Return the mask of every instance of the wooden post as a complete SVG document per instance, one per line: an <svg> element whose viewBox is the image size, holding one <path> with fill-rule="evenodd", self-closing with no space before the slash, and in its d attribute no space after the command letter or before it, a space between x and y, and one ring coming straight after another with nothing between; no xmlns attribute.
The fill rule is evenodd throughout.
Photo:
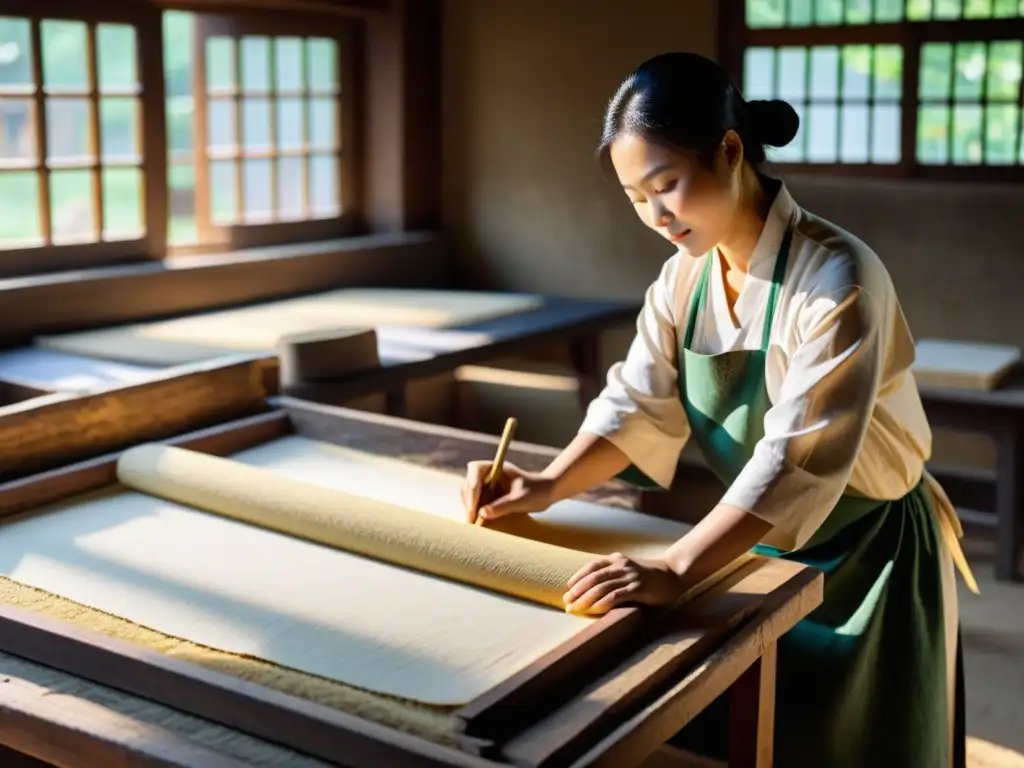
<svg viewBox="0 0 1024 768"><path fill-rule="evenodd" d="M732 685L730 698L729 745L729 768L771 768L773 761L774 726L777 646L773 643L764 649L762 656Z"/></svg>

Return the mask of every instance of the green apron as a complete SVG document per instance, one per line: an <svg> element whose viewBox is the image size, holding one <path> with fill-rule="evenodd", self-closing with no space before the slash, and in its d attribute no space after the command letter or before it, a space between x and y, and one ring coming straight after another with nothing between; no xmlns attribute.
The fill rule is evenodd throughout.
<svg viewBox="0 0 1024 768"><path fill-rule="evenodd" d="M947 768L948 763L947 677L939 529L922 482L896 501L880 501L844 494L810 541L797 551L785 551L759 544L754 550L757 554L799 561L824 571L824 603L779 640L775 727L775 765L781 768ZM776 301L785 275L793 231L789 226L777 257L765 317L761 348L708 355L690 350L698 318L705 312L713 256L708 256L692 301L685 336L679 351L682 360L679 388L692 433L711 469L727 486L737 478L764 433L764 417L771 405L765 382L766 360ZM724 695L672 739L674 744L721 761L727 757L728 695ZM963 766L962 689L958 691L954 763ZM633 466L619 477L646 488L657 487Z"/></svg>

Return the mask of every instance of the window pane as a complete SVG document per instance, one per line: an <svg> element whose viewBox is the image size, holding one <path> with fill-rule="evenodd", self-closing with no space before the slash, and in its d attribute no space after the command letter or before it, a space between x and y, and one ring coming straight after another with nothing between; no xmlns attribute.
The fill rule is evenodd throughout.
<svg viewBox="0 0 1024 768"><path fill-rule="evenodd" d="M807 159L812 162L835 162L837 158L838 130L838 108L834 105L819 105L811 104L809 112Z"/></svg>
<svg viewBox="0 0 1024 768"><path fill-rule="evenodd" d="M789 17L788 22L790 26L798 27L809 26L811 23L813 11L813 0L790 0L788 9L789 13Z"/></svg>
<svg viewBox="0 0 1024 768"><path fill-rule="evenodd" d="M305 117L302 100L295 98L282 98L277 101L277 147L288 149L296 149L303 147L305 131L304 127Z"/></svg>
<svg viewBox="0 0 1024 768"><path fill-rule="evenodd" d="M889 164L899 162L901 157L901 106L894 104L877 104L873 106L872 143L871 153L873 162Z"/></svg>
<svg viewBox="0 0 1024 768"><path fill-rule="evenodd" d="M34 87L31 45L31 25L27 19L4 17L0 17L0 87ZM14 183L8 179L5 183L9 184Z"/></svg>
<svg viewBox="0 0 1024 768"><path fill-rule="evenodd" d="M843 0L816 0L815 11L815 20L818 25L837 25L842 23L844 13Z"/></svg>
<svg viewBox="0 0 1024 768"><path fill-rule="evenodd" d="M777 148L769 148L770 158L773 162L798 162L804 160L804 143L807 130L807 111L803 103L793 103L792 105L799 118L799 126L797 134L792 142L785 147Z"/></svg>
<svg viewBox="0 0 1024 768"><path fill-rule="evenodd" d="M895 45L877 45L874 50L874 98L880 100L899 100L902 90L902 67L903 51L901 46Z"/></svg>
<svg viewBox="0 0 1024 768"><path fill-rule="evenodd" d="M81 160L93 157L91 142L91 102L85 98L48 98L46 102L47 124L47 144L48 160Z"/></svg>
<svg viewBox="0 0 1024 768"><path fill-rule="evenodd" d="M1019 90L1022 73L1022 52L1024 45L1021 41L994 41L989 44L989 50L987 92L988 98L992 100L1007 100L1016 101L1019 95Z"/></svg>
<svg viewBox="0 0 1024 768"><path fill-rule="evenodd" d="M801 100L805 98L806 90L806 65L807 53L805 48L780 48L777 54L778 58L779 78L778 97L784 99Z"/></svg>
<svg viewBox="0 0 1024 768"><path fill-rule="evenodd" d="M135 158L139 155L138 138L139 133L138 116L138 104L136 98L102 98L100 102L101 134L102 155L106 158Z"/></svg>
<svg viewBox="0 0 1024 768"><path fill-rule="evenodd" d="M992 15L992 0L964 0L964 14L965 18L990 18Z"/></svg>
<svg viewBox="0 0 1024 768"><path fill-rule="evenodd" d="M102 172L102 180L104 223L104 239L141 237L144 233L142 223L142 174L138 168L104 168Z"/></svg>
<svg viewBox="0 0 1024 768"><path fill-rule="evenodd" d="M271 161L267 159L254 159L244 161L243 172L245 219L252 221L265 221L271 219L273 210L272 195Z"/></svg>
<svg viewBox="0 0 1024 768"><path fill-rule="evenodd" d="M229 38L212 37L207 39L206 50L206 77L207 89L212 92L233 90L236 86L234 41Z"/></svg>
<svg viewBox="0 0 1024 768"><path fill-rule="evenodd" d="M193 130L194 108L192 98L187 96L177 96L167 100L166 110L167 116L168 147L171 152L189 151L194 149L194 137Z"/></svg>
<svg viewBox="0 0 1024 768"><path fill-rule="evenodd" d="M0 198L3 202L5 215L0 216L0 249L33 245L37 245L41 237L41 228L39 218L39 182L38 173L34 171L21 171L19 172L0 173Z"/></svg>
<svg viewBox="0 0 1024 768"><path fill-rule="evenodd" d="M1018 133L1020 129L1019 122L1020 110L1013 104L988 105L986 117L985 159L987 163L1003 165L1015 163Z"/></svg>
<svg viewBox="0 0 1024 768"><path fill-rule="evenodd" d="M174 97L192 97L194 26L194 17L192 13L177 11L163 11L163 20L165 93L169 101Z"/></svg>
<svg viewBox="0 0 1024 768"><path fill-rule="evenodd" d="M948 162L949 118L949 111L946 105L928 105L920 107L918 121L917 154L918 161L925 164L944 164Z"/></svg>
<svg viewBox="0 0 1024 768"><path fill-rule="evenodd" d="M864 163L869 159L868 148L868 106L855 104L853 105L844 105L842 113L842 144L840 156L843 162L852 163Z"/></svg>
<svg viewBox="0 0 1024 768"><path fill-rule="evenodd" d="M92 171L86 170L53 171L50 175L50 191L53 238L54 242L60 242L95 239L96 224L92 190Z"/></svg>
<svg viewBox="0 0 1024 768"><path fill-rule="evenodd" d="M243 85L245 91L266 91L270 89L269 52L269 39L261 37L244 37L241 44Z"/></svg>
<svg viewBox="0 0 1024 768"><path fill-rule="evenodd" d="M303 215L304 181L303 176L303 159L296 157L283 157L278 160L278 218L283 219L301 219Z"/></svg>
<svg viewBox="0 0 1024 768"><path fill-rule="evenodd" d="M228 150L234 150L237 144L235 126L235 108L233 100L223 99L211 100L208 104L208 129L207 133L208 145L211 149Z"/></svg>
<svg viewBox="0 0 1024 768"><path fill-rule="evenodd" d="M32 99L1 97L0 102L0 159L16 160L26 160L33 159L37 156L36 143L35 105Z"/></svg>
<svg viewBox="0 0 1024 768"><path fill-rule="evenodd" d="M337 82L337 46L333 40L315 38L309 40L307 48L310 88L314 90L332 90L336 88Z"/></svg>
<svg viewBox="0 0 1024 768"><path fill-rule="evenodd" d="M276 38L275 43L275 80L276 88L280 91L297 91L302 89L304 85L302 40L297 38Z"/></svg>
<svg viewBox="0 0 1024 768"><path fill-rule="evenodd" d="M327 216L338 214L338 192L337 161L334 156L313 156L310 160L311 181L310 194L311 208L315 214Z"/></svg>
<svg viewBox="0 0 1024 768"><path fill-rule="evenodd" d="M896 22L903 20L903 15L905 0L876 0L875 13L875 20L878 22Z"/></svg>
<svg viewBox="0 0 1024 768"><path fill-rule="evenodd" d="M938 20L950 20L960 18L962 0L933 0L934 18Z"/></svg>
<svg viewBox="0 0 1024 768"><path fill-rule="evenodd" d="M337 146L336 103L333 99L311 99L310 136L311 143L313 147L330 149Z"/></svg>
<svg viewBox="0 0 1024 768"><path fill-rule="evenodd" d="M100 90L133 87L138 84L135 32L131 26L125 25L99 24L97 28L97 59Z"/></svg>
<svg viewBox="0 0 1024 768"><path fill-rule="evenodd" d="M953 65L953 49L951 44L943 43L927 43L922 45L919 94L922 99L944 100L949 98L951 87L951 77Z"/></svg>
<svg viewBox="0 0 1024 768"><path fill-rule="evenodd" d="M986 66L986 47L984 43L970 42L956 44L956 60L954 94L957 99L980 99L982 95Z"/></svg>
<svg viewBox="0 0 1024 768"><path fill-rule="evenodd" d="M845 20L847 24L867 24L871 22L872 14L872 0L846 0L846 11Z"/></svg>
<svg viewBox="0 0 1024 768"><path fill-rule="evenodd" d="M872 50L870 46L862 45L852 45L843 47L843 97L849 99L868 99L870 87Z"/></svg>
<svg viewBox="0 0 1024 768"><path fill-rule="evenodd" d="M88 63L86 51L87 28L85 22L45 20L41 22L44 86L49 89L75 90L84 91L88 90Z"/></svg>
<svg viewBox="0 0 1024 768"><path fill-rule="evenodd" d="M749 28L779 27L784 25L786 0L746 0L746 23Z"/></svg>
<svg viewBox="0 0 1024 768"><path fill-rule="evenodd" d="M952 162L956 164L980 164L983 155L982 136L982 109L980 105L955 105L954 110L954 121L952 155Z"/></svg>
<svg viewBox="0 0 1024 768"><path fill-rule="evenodd" d="M998 18L1014 17L1018 15L1018 0L994 0L993 15Z"/></svg>
<svg viewBox="0 0 1024 768"><path fill-rule="evenodd" d="M835 100L838 96L839 57L839 49L832 46L827 47L816 47L811 50L811 97L815 99L822 99Z"/></svg>
<svg viewBox="0 0 1024 768"><path fill-rule="evenodd" d="M230 223L236 219L236 207L234 161L216 161L210 163L210 180L211 214L214 221L220 223Z"/></svg>
<svg viewBox="0 0 1024 768"><path fill-rule="evenodd" d="M907 19L916 21L932 19L932 0L907 0Z"/></svg>
<svg viewBox="0 0 1024 768"><path fill-rule="evenodd" d="M198 241L198 233L195 215L195 168L190 164L171 164L168 169L169 203L169 242L174 245L194 243Z"/></svg>
<svg viewBox="0 0 1024 768"><path fill-rule="evenodd" d="M744 55L744 96L748 99L769 99L774 97L774 50L770 48L746 48Z"/></svg>
<svg viewBox="0 0 1024 768"><path fill-rule="evenodd" d="M270 131L271 123L270 104L267 99L257 98L245 98L242 103L243 123L243 143L246 149L268 149L271 145L271 136Z"/></svg>

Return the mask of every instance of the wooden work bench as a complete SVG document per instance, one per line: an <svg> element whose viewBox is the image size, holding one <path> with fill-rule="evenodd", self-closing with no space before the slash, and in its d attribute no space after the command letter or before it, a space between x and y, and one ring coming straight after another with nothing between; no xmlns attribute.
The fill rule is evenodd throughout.
<svg viewBox="0 0 1024 768"><path fill-rule="evenodd" d="M1024 536L1024 372L1019 372L996 390L947 389L921 387L920 392L928 418L933 426L987 435L993 439L997 454L994 479L989 473L959 472L937 468L933 471L957 508L985 512L982 516L967 513L965 522L978 523L994 529L996 549L995 572L998 581L1021 581L1021 549Z"/></svg>
<svg viewBox="0 0 1024 768"><path fill-rule="evenodd" d="M388 414L405 415L405 393L409 383L453 371L460 366L484 363L512 355L528 357L552 345L564 345L580 384L580 396L586 403L599 391L601 374L599 349L602 331L634 322L639 307L633 302L598 299L581 299L547 296L539 307L481 322L437 328L405 327L384 327L377 329L380 367L331 381L301 383L284 389L287 394L310 401L336 405L344 404L368 395L386 393ZM83 393L110 386L144 381L166 370L155 366L107 360L39 347L22 347L0 352L0 381L9 380L28 390Z"/></svg>
<svg viewBox="0 0 1024 768"><path fill-rule="evenodd" d="M344 765L353 768L548 766L686 766L661 745L720 695L731 690L733 724L730 766L769 768L777 639L821 603L822 574L794 562L757 558L681 610L657 616L645 609L621 608L457 712L461 730L455 745L444 745L138 646L9 606L0 606L0 746L52 766L303 766ZM292 433L461 474L468 460L492 458L497 443L494 437L284 398L270 398L264 412L176 436L167 442L223 456ZM0 516L114 482L117 451L76 463L52 464L46 471L0 485ZM639 496L627 486L614 482L587 495L588 500L635 510ZM540 468L556 453L551 449L513 443L508 459L526 468Z"/></svg>

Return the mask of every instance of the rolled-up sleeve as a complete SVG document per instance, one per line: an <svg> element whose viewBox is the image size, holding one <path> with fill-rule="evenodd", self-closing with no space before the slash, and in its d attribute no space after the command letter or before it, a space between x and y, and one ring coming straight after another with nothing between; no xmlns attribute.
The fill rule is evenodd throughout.
<svg viewBox="0 0 1024 768"><path fill-rule="evenodd" d="M589 406L579 431L601 436L619 448L639 471L664 489L671 485L680 455L690 432L679 393L677 337L673 306L674 266L671 260L646 293L644 304L637 321L637 332L624 360L613 365L608 372L606 386Z"/></svg>
<svg viewBox="0 0 1024 768"><path fill-rule="evenodd" d="M745 510L775 525L771 543L793 550L805 543L839 500L846 487L874 409L884 357L884 335L880 326L884 315L860 286L811 293L802 304L796 321L798 339L781 384L779 395L765 417L765 436L755 445L754 455L728 489L722 501Z"/></svg>

